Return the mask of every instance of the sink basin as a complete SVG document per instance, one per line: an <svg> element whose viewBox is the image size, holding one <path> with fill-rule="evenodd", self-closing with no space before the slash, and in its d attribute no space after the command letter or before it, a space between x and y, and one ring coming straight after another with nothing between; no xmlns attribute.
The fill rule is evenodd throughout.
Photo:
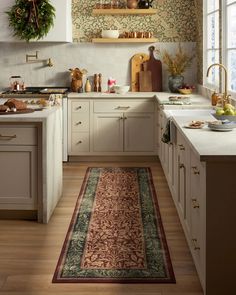
<svg viewBox="0 0 236 295"><path fill-rule="evenodd" d="M186 116L191 117L202 116L206 116L211 115L212 111L212 109L180 109L177 109L173 110L169 110L167 111L170 116Z"/></svg>

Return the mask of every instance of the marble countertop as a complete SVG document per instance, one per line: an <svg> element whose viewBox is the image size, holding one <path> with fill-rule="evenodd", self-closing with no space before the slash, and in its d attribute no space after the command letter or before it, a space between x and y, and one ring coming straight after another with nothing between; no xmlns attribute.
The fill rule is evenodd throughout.
<svg viewBox="0 0 236 295"><path fill-rule="evenodd" d="M54 106L52 107L46 108L40 111L35 111L31 113L21 114L2 115L0 115L0 122L40 122L45 120L49 117L54 113L59 110L61 110L61 107L59 106Z"/></svg>
<svg viewBox="0 0 236 295"><path fill-rule="evenodd" d="M196 115L186 116L173 116L172 119L175 124L180 131L187 140L191 146L199 156L200 161L208 161L215 160L219 161L224 160L231 160L236 161L236 127L232 131L224 132L216 131L212 131L206 124L203 128L199 129L189 129L185 127L189 123L193 120L213 121L216 120L210 113L210 109L208 114L203 115L199 112L198 116L196 110Z"/></svg>
<svg viewBox="0 0 236 295"><path fill-rule="evenodd" d="M198 94L194 94L186 95L190 98L191 104L187 105L174 105L176 104L170 105L172 104L165 105L164 103L169 101L169 96L181 96L185 98L186 96L177 93L178 94L166 92L129 92L125 94L105 93L98 93L94 92L86 93L78 93L72 92L68 94L68 98L71 99L106 99L145 99L149 98L152 99L152 98L157 100L160 105L164 108L195 108L201 106L209 107L211 104L210 100Z"/></svg>

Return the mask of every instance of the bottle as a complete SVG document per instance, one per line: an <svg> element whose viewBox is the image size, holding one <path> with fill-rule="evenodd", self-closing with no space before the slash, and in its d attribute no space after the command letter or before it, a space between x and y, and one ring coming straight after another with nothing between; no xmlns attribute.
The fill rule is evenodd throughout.
<svg viewBox="0 0 236 295"><path fill-rule="evenodd" d="M87 77L85 85L85 92L91 92L91 85L89 80Z"/></svg>
<svg viewBox="0 0 236 295"><path fill-rule="evenodd" d="M98 75L98 92L102 92L102 85L101 87L102 83L102 75L100 72Z"/></svg>
<svg viewBox="0 0 236 295"><path fill-rule="evenodd" d="M218 97L219 97L217 93L216 92L215 90L211 96L211 102L212 106L216 106L218 101Z"/></svg>
<svg viewBox="0 0 236 295"><path fill-rule="evenodd" d="M94 92L98 92L98 75L96 74L94 74Z"/></svg>

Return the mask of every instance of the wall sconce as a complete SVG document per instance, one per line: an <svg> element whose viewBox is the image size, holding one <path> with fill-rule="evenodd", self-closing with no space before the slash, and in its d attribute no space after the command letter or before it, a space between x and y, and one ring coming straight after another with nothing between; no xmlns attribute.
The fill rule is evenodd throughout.
<svg viewBox="0 0 236 295"><path fill-rule="evenodd" d="M30 63L45 62L48 67L52 67L53 65L52 59L51 58L47 59L38 59L38 51L36 51L35 54L26 54L26 63Z"/></svg>

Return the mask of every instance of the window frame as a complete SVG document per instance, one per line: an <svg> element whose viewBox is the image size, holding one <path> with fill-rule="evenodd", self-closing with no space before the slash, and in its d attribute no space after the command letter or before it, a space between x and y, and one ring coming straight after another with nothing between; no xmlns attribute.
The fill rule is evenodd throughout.
<svg viewBox="0 0 236 295"><path fill-rule="evenodd" d="M223 64L228 68L228 54L230 50L236 50L236 47L228 48L228 34L227 36L228 28L228 21L227 8L232 5L236 5L236 0L229 4L227 4L227 0L219 0L219 62ZM220 86L218 89L217 85L209 83L207 80L206 74L208 65L208 53L209 49L207 48L208 34L208 16L216 11L216 10L209 13L207 11L207 1L203 1L203 82L204 86L211 89L215 89L220 92L222 78L224 79L224 72L223 77L219 76L220 82ZM227 92L235 97L236 97L236 91L231 91L228 86ZM230 73L228 70L228 85L230 85ZM221 90L224 91L224 89Z"/></svg>

